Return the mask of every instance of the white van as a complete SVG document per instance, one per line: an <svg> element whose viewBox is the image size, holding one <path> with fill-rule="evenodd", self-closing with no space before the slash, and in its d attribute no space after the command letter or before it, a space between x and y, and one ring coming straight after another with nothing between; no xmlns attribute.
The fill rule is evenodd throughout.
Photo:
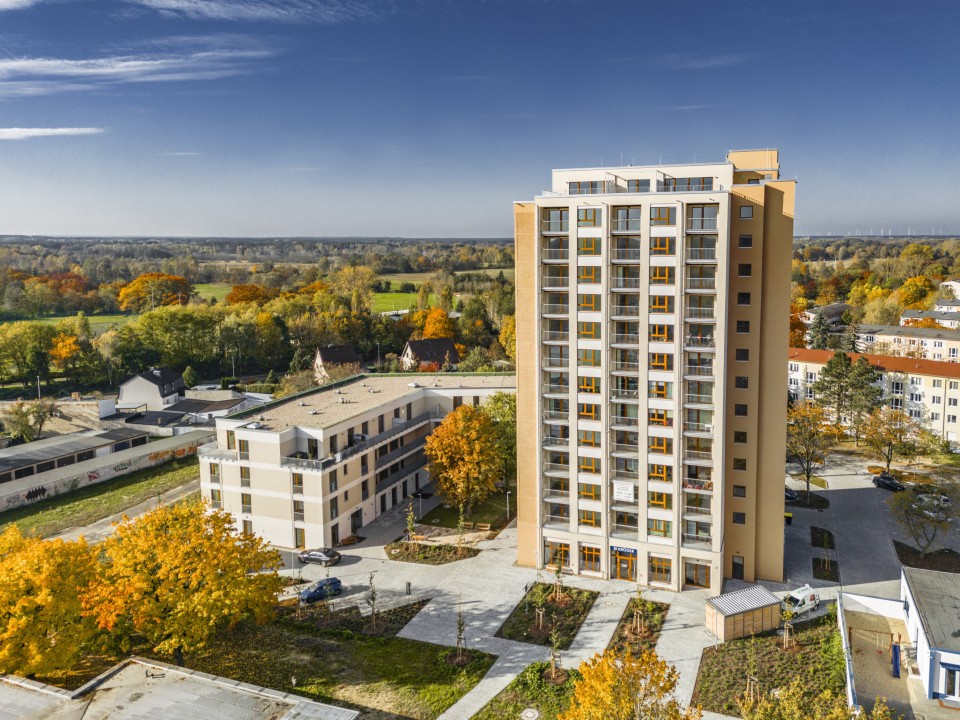
<svg viewBox="0 0 960 720"><path fill-rule="evenodd" d="M782 607L784 611L788 610L795 615L797 615L817 609L820 603L820 595L807 584L793 591L782 600Z"/></svg>

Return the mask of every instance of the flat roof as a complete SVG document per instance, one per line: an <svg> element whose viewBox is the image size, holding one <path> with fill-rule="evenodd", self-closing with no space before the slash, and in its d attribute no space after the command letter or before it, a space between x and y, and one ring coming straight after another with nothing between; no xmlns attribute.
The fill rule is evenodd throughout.
<svg viewBox="0 0 960 720"><path fill-rule="evenodd" d="M403 398L434 390L451 392L462 389L465 396L477 389L516 389L516 378L514 374L504 374L413 373L395 375L377 374L361 375L345 383L338 383L229 416L225 420L242 423L259 423L262 430L279 431L292 426L320 428L330 427Z"/></svg>
<svg viewBox="0 0 960 720"><path fill-rule="evenodd" d="M724 616L734 615L780 604L781 600L762 585L748 588L724 594L708 599L707 603Z"/></svg>
<svg viewBox="0 0 960 720"><path fill-rule="evenodd" d="M158 662L134 657L119 664L72 693L12 676L0 676L0 720L73 720L81 718L92 720L155 720L159 718L201 718L205 720L355 720L360 712L312 701L306 698Z"/></svg>
<svg viewBox="0 0 960 720"><path fill-rule="evenodd" d="M909 326L889 325L860 325L857 331L857 335L893 335L923 338L946 339L960 340L960 330L948 329L922 328Z"/></svg>
<svg viewBox="0 0 960 720"><path fill-rule="evenodd" d="M908 584L928 641L931 647L952 652L960 652L960 574L913 568L904 566L902 570Z"/></svg>
<svg viewBox="0 0 960 720"><path fill-rule="evenodd" d="M148 434L141 430L119 428L105 431L92 430L47 438L0 450L0 472L6 472L64 456L74 454L142 436Z"/></svg>

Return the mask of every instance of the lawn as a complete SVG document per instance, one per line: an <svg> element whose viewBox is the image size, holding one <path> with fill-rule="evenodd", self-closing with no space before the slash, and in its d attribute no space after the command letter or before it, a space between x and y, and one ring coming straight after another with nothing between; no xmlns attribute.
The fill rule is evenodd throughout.
<svg viewBox="0 0 960 720"><path fill-rule="evenodd" d="M729 715L740 716L736 700L744 694L749 676L757 678L762 693L786 686L797 678L803 683L805 695L811 699L825 690L841 695L845 692L842 642L837 629L834 613L823 618L802 623L794 623L793 647L783 649L783 639L772 632L750 638L739 638L704 650L691 704L700 704L703 710Z"/></svg>
<svg viewBox="0 0 960 720"><path fill-rule="evenodd" d="M487 269L456 271L455 274L459 275L480 273L496 277L502 272L504 276L508 281L513 282L515 278L515 268L485 268Z"/></svg>
<svg viewBox="0 0 960 720"><path fill-rule="evenodd" d="M463 519L468 523L490 524L492 530L501 530L509 521L507 517L507 496L502 492L495 492L482 502L474 505L470 514ZM459 520L459 510L455 507L446 507L441 504L426 514L419 522L424 525L436 525L442 527L457 529ZM516 493L511 489L511 508L515 508Z"/></svg>
<svg viewBox="0 0 960 720"><path fill-rule="evenodd" d="M538 582L534 584L497 631L496 636L506 639L547 646L553 645L551 637L555 631L559 649L564 650L569 648L591 609L599 593L575 588L564 587L559 601L555 596L555 584ZM543 609L542 625L538 621L537 607Z"/></svg>
<svg viewBox="0 0 960 720"><path fill-rule="evenodd" d="M5 511L0 514L0 533L10 524L17 524L23 534L34 534L47 537L59 534L73 527L80 527L128 509L160 494L193 481L199 477L199 467L195 458L173 461L164 465L87 486L67 494L51 497L29 505Z"/></svg>
<svg viewBox="0 0 960 720"><path fill-rule="evenodd" d="M506 718L519 718L525 709L532 708L538 711L540 720L556 720L557 716L566 710L573 692L574 683L580 676L578 670L567 670L567 676L561 684L554 684L549 678L550 664L546 662L538 662L527 667L503 690L497 695L479 712L473 716L472 720L502 720Z"/></svg>
<svg viewBox="0 0 960 720"><path fill-rule="evenodd" d="M415 542L407 542L401 541L386 545L385 550L389 559L397 561L434 565L441 565L474 557L480 553L478 549L466 546L458 549L457 545L445 544L437 545Z"/></svg>
<svg viewBox="0 0 960 720"><path fill-rule="evenodd" d="M634 657L647 650L654 650L670 605L634 597L625 609L608 647L614 650L619 654L623 654L628 648ZM634 612L638 609L642 611L638 619Z"/></svg>
<svg viewBox="0 0 960 720"><path fill-rule="evenodd" d="M921 553L916 549L906 544L894 540L894 545L900 562L905 566L945 572L960 573L960 553L948 548L943 548L928 552L926 556L921 559Z"/></svg>
<svg viewBox="0 0 960 720"><path fill-rule="evenodd" d="M431 280L434 274L433 272L422 272L418 273L401 273L383 274L376 276L381 280L388 280L392 282L392 288L398 288L403 282L410 282L417 286L418 290L420 285Z"/></svg>
<svg viewBox="0 0 960 720"><path fill-rule="evenodd" d="M199 298L206 300L215 299L219 303L223 303L227 294L229 294L233 286L228 283L201 283L194 285L195 292Z"/></svg>
<svg viewBox="0 0 960 720"><path fill-rule="evenodd" d="M99 335L108 330L115 325L121 326L137 318L137 315L111 314L113 315L88 315L87 317L90 323L91 329L95 335ZM36 318L32 320L54 325L60 321L74 319L76 315L70 315L66 316L55 316Z"/></svg>
<svg viewBox="0 0 960 720"><path fill-rule="evenodd" d="M377 630L353 608L327 616L320 607L309 608L299 622L295 619L293 607L282 610L280 619L260 627L246 623L222 635L204 651L185 654L185 664L188 668L364 711L363 720L433 720L475 686L495 661L495 656L471 650L472 662L461 668L448 661L454 649L394 636L422 606L422 602L378 614ZM119 658L95 658L96 662L67 677L43 678L46 682L74 688L115 662ZM135 653L167 662L173 659L141 647L133 649Z"/></svg>
<svg viewBox="0 0 960 720"><path fill-rule="evenodd" d="M411 306L416 307L418 298L418 293L413 293L387 292L389 293L375 293L373 296L373 303L372 308L373 312L385 312L401 310L408 310ZM431 295L431 302L436 300L436 295Z"/></svg>

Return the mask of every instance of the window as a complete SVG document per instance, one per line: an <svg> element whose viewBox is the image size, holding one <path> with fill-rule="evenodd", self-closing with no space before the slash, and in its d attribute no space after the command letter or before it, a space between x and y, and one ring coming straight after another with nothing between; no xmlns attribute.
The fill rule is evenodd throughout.
<svg viewBox="0 0 960 720"><path fill-rule="evenodd" d="M735 376L735 385L736 389L748 389L749 385L749 381L748 377L744 376Z"/></svg>
<svg viewBox="0 0 960 720"><path fill-rule="evenodd" d="M789 364L788 368L789 372L798 372L799 370L799 364L795 363L789 363Z"/></svg>
<svg viewBox="0 0 960 720"><path fill-rule="evenodd" d="M746 334L750 332L750 322L745 320L737 320L736 323L736 332L739 334ZM795 368L795 365L792 367Z"/></svg>
<svg viewBox="0 0 960 720"><path fill-rule="evenodd" d="M672 411L661 409L648 409L648 424L663 427L673 427L673 418Z"/></svg>
<svg viewBox="0 0 960 720"><path fill-rule="evenodd" d="M933 387L936 388L942 388L943 384L943 381L939 379L935 379L934 381L933 379Z"/></svg>
<svg viewBox="0 0 960 720"><path fill-rule="evenodd" d="M934 396L931 398L932 404L936 404L938 405L942 403L942 397L940 396Z"/></svg>
<svg viewBox="0 0 960 720"><path fill-rule="evenodd" d="M600 266L579 266L577 270L577 282L583 284L596 284L600 282Z"/></svg>
<svg viewBox="0 0 960 720"><path fill-rule="evenodd" d="M592 474L599 474L601 465L600 458L592 457L578 457L578 471L583 473Z"/></svg>
<svg viewBox="0 0 960 720"><path fill-rule="evenodd" d="M594 208L579 208L578 211L577 223L578 227L600 227L601 223L602 213L600 209Z"/></svg>
<svg viewBox="0 0 960 720"><path fill-rule="evenodd" d="M736 361L741 362L745 362L749 361L749 350L747 349L739 348L735 350L735 357Z"/></svg>
<svg viewBox="0 0 960 720"><path fill-rule="evenodd" d="M958 356L958 348L952 347L948 349L948 357L952 359L956 359Z"/></svg>
<svg viewBox="0 0 960 720"><path fill-rule="evenodd" d="M675 284L675 270L673 267L659 266L652 266L650 269L650 284Z"/></svg>
<svg viewBox="0 0 960 720"><path fill-rule="evenodd" d="M668 371L673 369L673 363L674 357L672 354L664 353L649 353L649 369L654 370L663 370Z"/></svg>
<svg viewBox="0 0 960 720"><path fill-rule="evenodd" d="M600 549L595 547L580 545L580 565L581 571L596 572L600 572Z"/></svg>
<svg viewBox="0 0 960 720"><path fill-rule="evenodd" d="M601 254L600 249L600 238L580 237L578 240L578 256L596 256Z"/></svg>
<svg viewBox="0 0 960 720"><path fill-rule="evenodd" d="M660 381L650 381L648 384L648 397L655 398L672 398L672 383Z"/></svg>
<svg viewBox="0 0 960 720"><path fill-rule="evenodd" d="M219 469L219 463L208 463L208 468L212 479L216 480L220 474Z"/></svg>
<svg viewBox="0 0 960 720"><path fill-rule="evenodd" d="M671 439L662 437L648 437L648 452L655 454L671 454L672 452L673 441Z"/></svg>
<svg viewBox="0 0 960 720"><path fill-rule="evenodd" d="M568 191L571 195L594 194L599 194L605 192L605 183L602 181L575 181L573 182L568 182Z"/></svg>
<svg viewBox="0 0 960 720"><path fill-rule="evenodd" d="M339 505L338 498L332 498L330 502L330 518L333 519L337 518L339 514Z"/></svg>
<svg viewBox="0 0 960 720"><path fill-rule="evenodd" d="M898 410L902 410L903 404L902 398L896 397L891 399L890 404L891 409Z"/></svg>
<svg viewBox="0 0 960 720"><path fill-rule="evenodd" d="M214 509L222 509L222 497L220 489L211 489L210 493L211 507Z"/></svg>
<svg viewBox="0 0 960 720"><path fill-rule="evenodd" d="M249 467L241 467L240 469L241 487L250 487L250 482L251 472Z"/></svg>
<svg viewBox="0 0 960 720"><path fill-rule="evenodd" d="M672 313L674 310L674 306L675 298L672 296L651 295L649 302L649 309L651 313Z"/></svg>
<svg viewBox="0 0 960 720"><path fill-rule="evenodd" d="M596 367L600 366L601 352L600 350L587 349L578 349L578 365L582 367Z"/></svg>
<svg viewBox="0 0 960 720"><path fill-rule="evenodd" d="M241 496L242 513L252 513L252 500L251 495L246 493L242 493Z"/></svg>
<svg viewBox="0 0 960 720"><path fill-rule="evenodd" d="M599 394L600 390L600 378L592 377L578 377L578 391L582 393Z"/></svg>
<svg viewBox="0 0 960 720"><path fill-rule="evenodd" d="M738 247L742 249L748 249L753 247L753 240L752 235L740 235L738 242Z"/></svg>
<svg viewBox="0 0 960 720"><path fill-rule="evenodd" d="M294 541L295 548L302 549L305 547L305 530L302 528L295 528L294 531L295 536Z"/></svg>
<svg viewBox="0 0 960 720"><path fill-rule="evenodd" d="M648 507L658 508L668 510L672 509L672 504L673 494L662 492L648 492Z"/></svg>
<svg viewBox="0 0 960 720"><path fill-rule="evenodd" d="M649 560L649 581L652 582L669 584L671 581L671 569L672 563L671 559L651 556Z"/></svg>
<svg viewBox="0 0 960 720"><path fill-rule="evenodd" d="M739 524L744 525L746 522L746 514L743 512L733 512L732 519L734 524Z"/></svg>
<svg viewBox="0 0 960 720"><path fill-rule="evenodd" d="M599 447L601 442L600 433L596 431L584 430L578 430L578 445L586 447Z"/></svg>
<svg viewBox="0 0 960 720"><path fill-rule="evenodd" d="M368 480L363 480L361 486L361 499L366 501L369 497L369 489Z"/></svg>
<svg viewBox="0 0 960 720"><path fill-rule="evenodd" d="M807 383L811 383L815 382L817 378L816 373L808 371L806 374L806 379Z"/></svg>
<svg viewBox="0 0 960 720"><path fill-rule="evenodd" d="M594 322L578 322L578 338L589 339L600 339L600 323Z"/></svg>
<svg viewBox="0 0 960 720"><path fill-rule="evenodd" d="M656 519L648 519L647 526L648 535L659 537L669 538L672 537L672 522L666 520Z"/></svg>
<svg viewBox="0 0 960 720"><path fill-rule="evenodd" d="M799 382L800 381L795 378L789 378L788 381L788 385L791 387L799 387Z"/></svg>
<svg viewBox="0 0 960 720"><path fill-rule="evenodd" d="M544 562L546 566L561 567L567 567L569 564L569 545L566 543L548 541L545 543Z"/></svg>
<svg viewBox="0 0 960 720"><path fill-rule="evenodd" d="M735 416L740 417L746 417L748 414L748 405L738 403L734 405L734 412Z"/></svg>
<svg viewBox="0 0 960 720"><path fill-rule="evenodd" d="M599 405L590 403L578 403L578 418L586 420L600 420Z"/></svg>
<svg viewBox="0 0 960 720"><path fill-rule="evenodd" d="M600 501L600 486L593 483L578 483L578 495L579 499Z"/></svg>
<svg viewBox="0 0 960 720"><path fill-rule="evenodd" d="M578 515L578 521L580 526L595 527L600 527L600 513L592 510L579 510Z"/></svg>
<svg viewBox="0 0 960 720"><path fill-rule="evenodd" d="M740 219L752 219L754 216L753 211L754 209L752 205L744 205L740 207L739 215Z"/></svg>
<svg viewBox="0 0 960 720"><path fill-rule="evenodd" d="M304 502L299 500L293 500L293 517L294 521L304 521Z"/></svg>
<svg viewBox="0 0 960 720"><path fill-rule="evenodd" d="M956 398L948 398L948 406L953 407L957 407L958 405L958 399Z"/></svg>
<svg viewBox="0 0 960 720"><path fill-rule="evenodd" d="M292 489L293 493L298 494L303 494L303 475L300 473L292 473Z"/></svg>
<svg viewBox="0 0 960 720"><path fill-rule="evenodd" d="M329 489L330 494L337 491L338 487L338 481L337 472L336 468L330 470L328 479Z"/></svg>
<svg viewBox="0 0 960 720"><path fill-rule="evenodd" d="M960 389L960 381L949 381L948 385L948 389L951 390L956 390Z"/></svg>
<svg viewBox="0 0 960 720"><path fill-rule="evenodd" d="M600 311L600 295L594 294L578 294L578 311Z"/></svg>
<svg viewBox="0 0 960 720"><path fill-rule="evenodd" d="M941 414L937 412L932 412L931 415L931 421L939 421L941 417Z"/></svg>
<svg viewBox="0 0 960 720"><path fill-rule="evenodd" d="M738 266L738 277L752 277L752 264L746 263L740 263Z"/></svg>
<svg viewBox="0 0 960 720"><path fill-rule="evenodd" d="M669 237L650 237L650 254L653 256L662 256L675 255L675 251L676 243L675 238Z"/></svg>
<svg viewBox="0 0 960 720"><path fill-rule="evenodd" d="M635 179L631 180L627 180L627 188L628 192L646 193L650 191L650 180L644 180Z"/></svg>
<svg viewBox="0 0 960 720"><path fill-rule="evenodd" d="M922 400L922 395L919 393L910 393L909 398L911 402L921 402Z"/></svg>
<svg viewBox="0 0 960 720"><path fill-rule="evenodd" d="M252 521L248 520L242 520L242 533L249 536L253 534L253 528Z"/></svg>
<svg viewBox="0 0 960 720"><path fill-rule="evenodd" d="M652 342L672 342L674 338L674 328L672 325L657 324L649 326L648 335L648 340Z"/></svg>
<svg viewBox="0 0 960 720"><path fill-rule="evenodd" d="M737 292L737 304L741 306L749 306L751 303L751 294L748 292Z"/></svg>
<svg viewBox="0 0 960 720"><path fill-rule="evenodd" d="M234 431L227 431L226 435L227 447L229 449L235 449L236 445L236 439Z"/></svg>
<svg viewBox="0 0 960 720"><path fill-rule="evenodd" d="M746 487L742 485L733 485L733 497L746 498Z"/></svg>
<svg viewBox="0 0 960 720"><path fill-rule="evenodd" d="M957 416L955 415L947 415L947 422L953 424L957 423Z"/></svg>
<svg viewBox="0 0 960 720"><path fill-rule="evenodd" d="M913 419L917 419L918 421L921 417L921 413L920 410L910 409L909 411L908 409L908 415Z"/></svg>
<svg viewBox="0 0 960 720"><path fill-rule="evenodd" d="M733 458L733 469L737 471L746 471L747 467L747 462L745 458Z"/></svg>
<svg viewBox="0 0 960 720"><path fill-rule="evenodd" d="M663 482L672 482L672 467L670 466L659 464L648 464L648 479L652 481Z"/></svg>
<svg viewBox="0 0 960 720"><path fill-rule="evenodd" d="M747 431L734 431L733 435L734 443L741 444L747 443Z"/></svg>
<svg viewBox="0 0 960 720"><path fill-rule="evenodd" d="M891 393L899 395L903 393L903 383L898 381L892 381L891 384Z"/></svg>
<svg viewBox="0 0 960 720"><path fill-rule="evenodd" d="M676 223L676 207L651 207L650 222L651 226L674 226Z"/></svg>

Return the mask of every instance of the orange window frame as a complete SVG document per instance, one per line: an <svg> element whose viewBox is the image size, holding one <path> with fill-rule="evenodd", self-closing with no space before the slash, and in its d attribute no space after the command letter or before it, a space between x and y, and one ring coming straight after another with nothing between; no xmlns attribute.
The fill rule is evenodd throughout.
<svg viewBox="0 0 960 720"><path fill-rule="evenodd" d="M578 471L590 474L600 474L600 458L590 457L578 457Z"/></svg>
<svg viewBox="0 0 960 720"><path fill-rule="evenodd" d="M584 339L600 339L600 323L594 322L578 322L578 337Z"/></svg>
<svg viewBox="0 0 960 720"><path fill-rule="evenodd" d="M660 324L649 325L648 336L648 340L654 342L669 342L673 341L673 334L674 330L672 325Z"/></svg>
<svg viewBox="0 0 960 720"><path fill-rule="evenodd" d="M674 226L676 223L676 208L672 207L651 207L650 218L650 224L653 226Z"/></svg>
<svg viewBox="0 0 960 720"><path fill-rule="evenodd" d="M578 391L580 392L594 394L599 394L600 391L599 378L591 377L578 377Z"/></svg>
<svg viewBox="0 0 960 720"><path fill-rule="evenodd" d="M651 295L650 298L650 303L649 308L651 313L669 313L673 311L673 302L674 298L670 296Z"/></svg>
<svg viewBox="0 0 960 720"><path fill-rule="evenodd" d="M592 228L601 226L601 219L602 217L600 208L578 208L577 215L577 223L578 227L587 227Z"/></svg>
<svg viewBox="0 0 960 720"><path fill-rule="evenodd" d="M649 353L649 369L656 370L671 370L673 366L673 355L668 353Z"/></svg>
<svg viewBox="0 0 960 720"><path fill-rule="evenodd" d="M669 388L669 384L665 381L648 381L648 397L655 398L669 398L671 394Z"/></svg>
<svg viewBox="0 0 960 720"><path fill-rule="evenodd" d="M652 535L658 537L672 537L672 525L671 521L659 519L648 519L648 535Z"/></svg>
<svg viewBox="0 0 960 720"><path fill-rule="evenodd" d="M600 255L600 238L592 237L578 237L578 256L593 256Z"/></svg>
<svg viewBox="0 0 960 720"><path fill-rule="evenodd" d="M581 546L581 551L582 569L590 571L599 571L600 567L599 568L601 552L599 548L586 546Z"/></svg>
<svg viewBox="0 0 960 720"><path fill-rule="evenodd" d="M601 443L600 433L596 431L580 430L578 432L578 445L586 447L599 447Z"/></svg>
<svg viewBox="0 0 960 720"><path fill-rule="evenodd" d="M600 308L600 296L596 294L578 294L578 310L583 311L598 311Z"/></svg>
<svg viewBox="0 0 960 720"><path fill-rule="evenodd" d="M650 437L648 444L648 452L659 454L669 454L672 450L672 442L669 438L659 437Z"/></svg>
<svg viewBox="0 0 960 720"><path fill-rule="evenodd" d="M599 405L592 403L578 403L578 418L588 420L599 420L600 414Z"/></svg>
<svg viewBox="0 0 960 720"><path fill-rule="evenodd" d="M672 426L672 419L668 414L669 411L662 409L650 409L648 412L648 424L666 427Z"/></svg>
<svg viewBox="0 0 960 720"><path fill-rule="evenodd" d="M669 466L660 464L652 464L648 466L648 479L661 482L670 482L672 479L672 470Z"/></svg>
<svg viewBox="0 0 960 720"><path fill-rule="evenodd" d="M600 500L600 486L593 483L578 483L578 499L596 500Z"/></svg>
<svg viewBox="0 0 960 720"><path fill-rule="evenodd" d="M650 251L652 255L675 255L675 239L668 237L658 237L650 237Z"/></svg>
<svg viewBox="0 0 960 720"><path fill-rule="evenodd" d="M650 269L650 284L674 284L674 268L663 266L652 266Z"/></svg>
<svg viewBox="0 0 960 720"><path fill-rule="evenodd" d="M555 566L566 567L569 565L569 544L563 543L547 542L547 550L549 554L546 564Z"/></svg>
<svg viewBox="0 0 960 720"><path fill-rule="evenodd" d="M663 492L648 492L648 506L664 509L672 509L672 494Z"/></svg>
<svg viewBox="0 0 960 720"><path fill-rule="evenodd" d="M578 349L578 366L585 367L599 367L600 365L601 351L596 349Z"/></svg>
<svg viewBox="0 0 960 720"><path fill-rule="evenodd" d="M600 282L600 270L599 266L579 266L577 271L578 283L591 284L595 284Z"/></svg>
<svg viewBox="0 0 960 720"><path fill-rule="evenodd" d="M669 582L671 578L672 564L671 560L667 558L651 557L649 561L650 567L650 580L654 582L660 582L664 583Z"/></svg>
<svg viewBox="0 0 960 720"><path fill-rule="evenodd" d="M599 512L590 510L579 510L578 524L591 527L598 527L600 524L600 516Z"/></svg>

